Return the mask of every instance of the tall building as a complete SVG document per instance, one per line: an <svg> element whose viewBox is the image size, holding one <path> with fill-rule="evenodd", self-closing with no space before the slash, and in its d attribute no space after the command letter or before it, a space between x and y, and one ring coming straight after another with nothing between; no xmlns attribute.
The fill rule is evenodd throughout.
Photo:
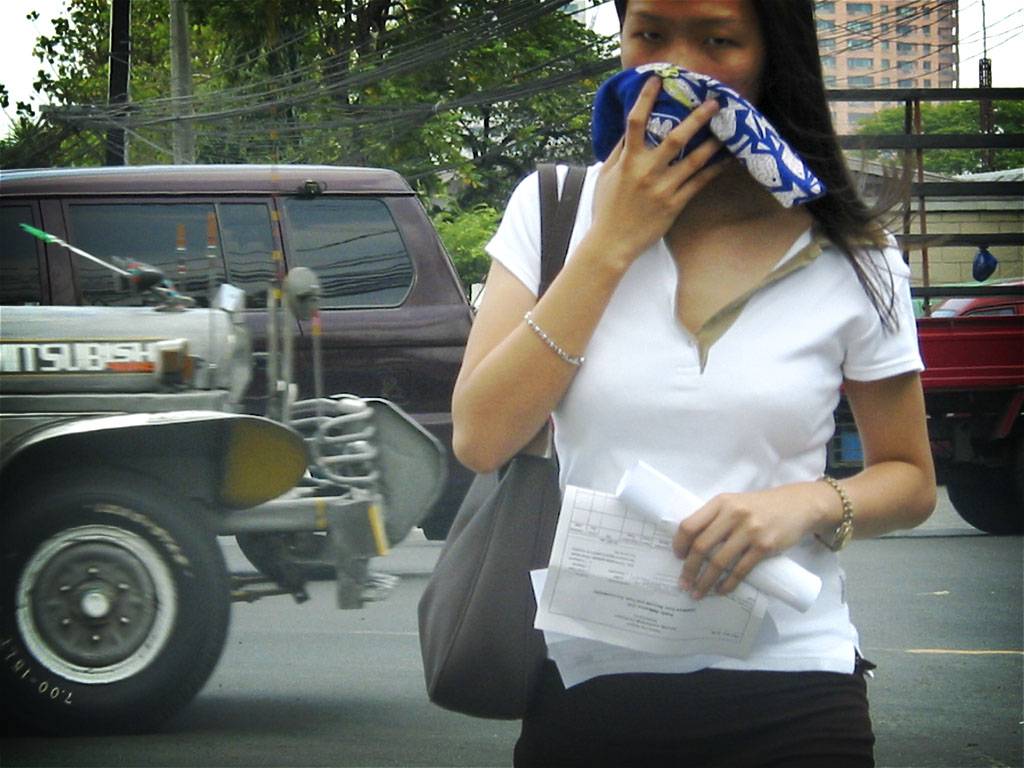
<svg viewBox="0 0 1024 768"><path fill-rule="evenodd" d="M959 50L958 0L862 0L858 2L837 1L815 2L820 52L827 88L954 88L959 86ZM834 123L839 134L855 132L857 123L892 103L879 102L831 102Z"/></svg>

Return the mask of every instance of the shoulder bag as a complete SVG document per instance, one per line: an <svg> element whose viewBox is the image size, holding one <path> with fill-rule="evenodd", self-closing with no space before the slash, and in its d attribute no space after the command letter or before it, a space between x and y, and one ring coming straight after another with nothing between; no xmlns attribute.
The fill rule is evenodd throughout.
<svg viewBox="0 0 1024 768"><path fill-rule="evenodd" d="M430 701L442 707L475 717L516 720L524 715L534 693L547 652L542 632L533 628L536 607L529 571L548 564L561 500L556 457L552 454L549 425L543 432L547 449L542 456L522 451L498 472L477 476L458 511L436 565L418 605L419 635L427 690ZM539 166L542 269L540 296L564 264L586 171L583 167L570 167L560 200L554 165Z"/></svg>

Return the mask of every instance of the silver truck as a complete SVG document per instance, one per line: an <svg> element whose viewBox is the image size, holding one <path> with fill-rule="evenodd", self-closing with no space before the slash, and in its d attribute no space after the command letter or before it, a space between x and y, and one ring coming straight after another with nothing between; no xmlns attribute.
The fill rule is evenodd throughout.
<svg viewBox="0 0 1024 768"><path fill-rule="evenodd" d="M2 500L2 596L0 600L0 703L5 715L50 732L147 730L191 700L208 680L226 641L232 601L251 601L278 594L305 601L307 579L328 576L335 579L338 608L355 608L386 595L396 579L370 569L370 563L403 539L435 501L445 481L445 461L438 441L388 401L336 395L295 402L292 332L301 321L316 335L318 286L312 272L299 268L275 280L268 313L267 416L248 415L238 407L254 367L238 290L212 286L209 308L199 308L143 264L108 265L126 286L155 294L158 303L142 307L3 307L0 311L0 496ZM234 536L258 571L229 574L218 537ZM81 257L93 257L58 240Z"/></svg>

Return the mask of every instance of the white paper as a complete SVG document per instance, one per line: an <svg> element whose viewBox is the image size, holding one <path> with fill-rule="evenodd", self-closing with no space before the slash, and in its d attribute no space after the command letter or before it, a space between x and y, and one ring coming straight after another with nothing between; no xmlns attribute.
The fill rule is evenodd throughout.
<svg viewBox="0 0 1024 768"><path fill-rule="evenodd" d="M643 461L639 461L625 473L618 486L617 495L631 511L635 510L653 521L665 521L674 527L703 505L703 501ZM778 555L761 561L750 571L745 580L749 585L780 600L799 611L804 612L813 604L821 591L822 581L818 576L784 555Z"/></svg>
<svg viewBox="0 0 1024 768"><path fill-rule="evenodd" d="M762 593L744 583L727 596L712 595L696 602L678 586L682 563L671 550L672 525L631 511L615 496L573 486L566 487L548 571L538 604L535 626L546 633L555 632L656 654L671 655L709 654L742 658L748 655L765 615L766 600ZM549 653L560 644L552 643Z"/></svg>
<svg viewBox="0 0 1024 768"><path fill-rule="evenodd" d="M563 684L568 688L601 675L632 673L689 673L711 666L719 661L721 657L706 655L666 655L638 652L632 649L568 635L552 631L545 631L544 636L547 647L547 656L556 664ZM546 580L547 569L531 570L531 579L536 600L539 605ZM766 634L775 635L775 629L769 613L765 615L757 642L762 642Z"/></svg>
<svg viewBox="0 0 1024 768"><path fill-rule="evenodd" d="M688 673L709 667L719 661L721 657L705 655L674 656L644 653L622 647L558 634L559 642L552 643L548 639L548 657L555 662L564 686L568 688L602 675L633 673ZM550 633L545 633L546 641Z"/></svg>

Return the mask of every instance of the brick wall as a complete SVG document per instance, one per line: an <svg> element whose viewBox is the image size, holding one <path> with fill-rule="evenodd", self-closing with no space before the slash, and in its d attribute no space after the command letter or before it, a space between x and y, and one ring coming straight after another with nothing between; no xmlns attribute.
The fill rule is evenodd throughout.
<svg viewBox="0 0 1024 768"><path fill-rule="evenodd" d="M928 235L954 234L1024 233L1024 201L990 200L972 200L930 200L925 211ZM977 249L972 247L932 247L928 248L929 282L934 285L973 281L972 266ZM999 266L990 280L1024 277L1024 245L989 247L999 261ZM911 266L915 286L922 284L922 251L911 251ZM911 233L920 233L919 215L911 216Z"/></svg>

